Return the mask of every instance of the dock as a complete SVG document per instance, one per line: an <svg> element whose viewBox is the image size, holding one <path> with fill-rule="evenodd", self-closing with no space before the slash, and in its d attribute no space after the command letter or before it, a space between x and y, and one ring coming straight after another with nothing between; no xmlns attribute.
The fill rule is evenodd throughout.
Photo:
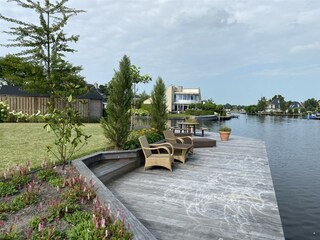
<svg viewBox="0 0 320 240"><path fill-rule="evenodd" d="M199 239L215 239L219 240L242 239L284 239L284 236L267 156L265 143L259 140L240 137L231 135L230 142L221 142L216 134L210 133L210 136L217 140L217 147L194 149L194 154L190 156L185 164L176 162L172 173L164 168L154 168L144 171L142 166L114 180L105 182L106 186L141 223L158 239L192 240Z"/></svg>

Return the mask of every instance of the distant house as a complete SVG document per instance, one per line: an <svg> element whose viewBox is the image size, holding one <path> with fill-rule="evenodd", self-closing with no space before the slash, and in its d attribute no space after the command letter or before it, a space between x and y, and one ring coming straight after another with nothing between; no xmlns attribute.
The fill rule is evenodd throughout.
<svg viewBox="0 0 320 240"><path fill-rule="evenodd" d="M295 101L293 101L290 105L287 111L287 113L289 109L291 109L296 112L299 113L301 113L301 109L305 106L302 105L302 103Z"/></svg>
<svg viewBox="0 0 320 240"><path fill-rule="evenodd" d="M267 107L265 111L266 112L270 113L271 112L281 112L281 110L280 99L278 98L274 98Z"/></svg>
<svg viewBox="0 0 320 240"><path fill-rule="evenodd" d="M167 110L170 112L184 111L189 108L190 104L196 103L200 103L201 101L201 95L200 88L184 88L181 86L176 87L171 85L167 87L166 92Z"/></svg>
<svg viewBox="0 0 320 240"><path fill-rule="evenodd" d="M201 103L201 97L200 88L184 88L181 86L177 87L170 85L170 86L166 88L166 97L167 111L169 112L173 112L184 111L189 108L190 104L195 103ZM147 105L152 104L151 97L143 102L143 104Z"/></svg>
<svg viewBox="0 0 320 240"><path fill-rule="evenodd" d="M48 94L27 93L20 88L16 86L6 85L0 85L0 101L6 101L10 107L10 111L20 112L28 114L35 114L40 111L42 113L46 113L47 109L47 104L50 98ZM87 118L98 119L102 116L103 112L103 103L105 100L104 96L92 85L88 85L89 89L87 93L81 96L78 96L75 102L74 107L79 113L82 118ZM63 108L62 101L57 101L57 107Z"/></svg>

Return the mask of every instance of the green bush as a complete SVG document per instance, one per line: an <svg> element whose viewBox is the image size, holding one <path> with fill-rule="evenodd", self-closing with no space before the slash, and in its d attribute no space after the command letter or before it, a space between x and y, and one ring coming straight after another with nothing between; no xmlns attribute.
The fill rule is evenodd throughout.
<svg viewBox="0 0 320 240"><path fill-rule="evenodd" d="M5 197L11 195L12 195L18 192L18 191L15 184L10 181L6 181L8 182L0 182L0 197Z"/></svg>
<svg viewBox="0 0 320 240"><path fill-rule="evenodd" d="M53 169L52 168L48 168L46 169L40 170L36 175L39 180L44 181L49 181L49 180L57 178L58 176L57 172Z"/></svg>
<svg viewBox="0 0 320 240"><path fill-rule="evenodd" d="M142 104L140 109L148 111L150 114L151 108L151 104Z"/></svg>
<svg viewBox="0 0 320 240"><path fill-rule="evenodd" d="M132 109L133 113L134 111L135 116L149 116L149 111L144 109L134 109L136 110Z"/></svg>
<svg viewBox="0 0 320 240"><path fill-rule="evenodd" d="M33 204L37 202L38 202L38 194L34 192L26 192L12 200L10 203L0 203L0 213L7 212L14 212Z"/></svg>
<svg viewBox="0 0 320 240"><path fill-rule="evenodd" d="M129 149L133 149L140 148L139 137L145 135L149 143L152 143L157 142L163 139L163 136L159 134L155 128L152 128L148 129L144 128L144 129L130 131L128 139L125 144L124 149L128 150Z"/></svg>
<svg viewBox="0 0 320 240"><path fill-rule="evenodd" d="M9 108L6 102L0 102L0 122L2 122L6 121L8 116L9 110Z"/></svg>

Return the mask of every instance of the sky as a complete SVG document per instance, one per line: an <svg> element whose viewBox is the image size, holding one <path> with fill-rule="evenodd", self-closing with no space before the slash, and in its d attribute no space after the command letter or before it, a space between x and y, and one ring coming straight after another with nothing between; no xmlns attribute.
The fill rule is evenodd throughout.
<svg viewBox="0 0 320 240"><path fill-rule="evenodd" d="M159 75L167 86L172 85L188 88L201 88L202 99L210 99L219 104L238 104L243 105L256 104L261 97L271 98L280 93L286 100L304 101L310 98L320 99L320 0L201 0L111 0L69 0L66 6L87 11L71 18L65 29L65 33L80 35L79 41L71 46L78 51L67 56L67 60L76 65L81 65L83 69L82 74L88 83L106 84L113 76L123 55L129 55L131 63L141 68L141 74L149 74L154 81L138 85L138 92L146 91L149 95ZM34 23L38 21L37 15L28 9L24 9L11 2L1 0L0 11L5 16ZM0 47L0 56L16 52L18 49ZM0 30L9 30L11 23L0 21ZM10 36L0 32L0 43L7 43Z"/></svg>

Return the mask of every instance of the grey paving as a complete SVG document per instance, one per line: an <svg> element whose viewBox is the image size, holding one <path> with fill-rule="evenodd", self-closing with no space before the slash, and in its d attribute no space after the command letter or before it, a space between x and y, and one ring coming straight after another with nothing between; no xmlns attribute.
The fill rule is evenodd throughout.
<svg viewBox="0 0 320 240"><path fill-rule="evenodd" d="M211 134L217 141L217 147L210 148L194 149L194 154L190 156L185 165L176 162L173 172L160 168L155 168L145 171L141 167L111 182L104 182L113 193L157 239L193 239L215 239L219 240L236 239L284 239L282 227L274 190L264 142L259 140L237 137L232 135L229 142L220 142L217 135Z"/></svg>

